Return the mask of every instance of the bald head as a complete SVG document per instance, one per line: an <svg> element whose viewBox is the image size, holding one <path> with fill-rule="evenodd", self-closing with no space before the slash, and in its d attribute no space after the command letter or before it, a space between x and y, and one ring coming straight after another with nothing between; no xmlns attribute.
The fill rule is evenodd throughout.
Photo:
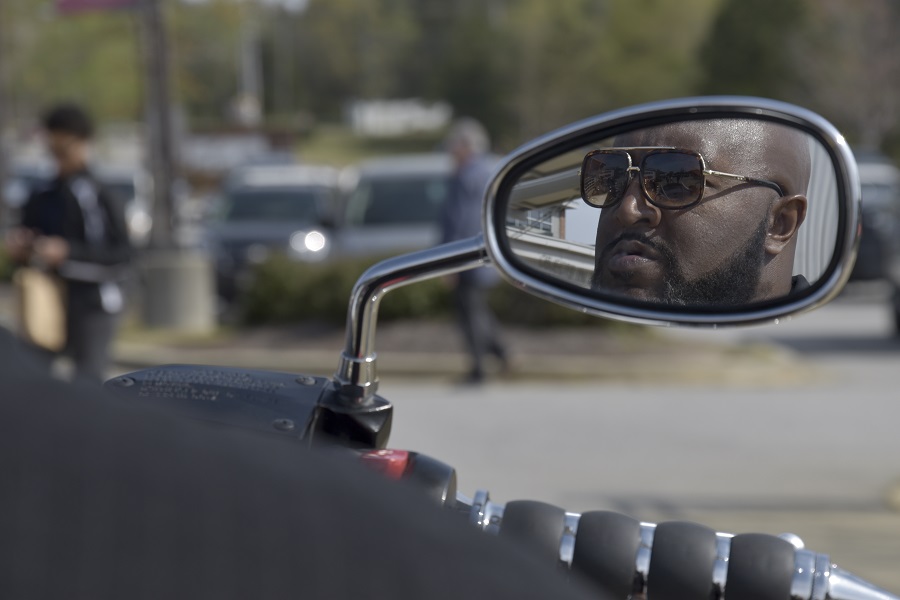
<svg viewBox="0 0 900 600"><path fill-rule="evenodd" d="M653 146L668 145L698 151L706 158L708 168L720 171L732 172L773 181L779 184L787 195L805 194L809 183L810 171L809 143L806 134L793 128L757 119L707 119L692 121L683 121L633 132L616 138L615 146Z"/></svg>

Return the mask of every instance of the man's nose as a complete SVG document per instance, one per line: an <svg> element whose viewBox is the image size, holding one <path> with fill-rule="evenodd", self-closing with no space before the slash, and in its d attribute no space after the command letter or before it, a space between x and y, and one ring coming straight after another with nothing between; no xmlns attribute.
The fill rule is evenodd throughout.
<svg viewBox="0 0 900 600"><path fill-rule="evenodd" d="M649 228L656 227L659 223L662 211L648 201L642 191L639 176L633 178L626 189L623 197L616 208L616 219L622 227L633 227L639 224Z"/></svg>

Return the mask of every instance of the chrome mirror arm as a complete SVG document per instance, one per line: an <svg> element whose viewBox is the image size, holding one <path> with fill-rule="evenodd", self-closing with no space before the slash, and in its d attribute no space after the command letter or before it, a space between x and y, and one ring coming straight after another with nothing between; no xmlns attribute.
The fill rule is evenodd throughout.
<svg viewBox="0 0 900 600"><path fill-rule="evenodd" d="M355 284L348 309L345 345L335 377L341 399L350 406L364 406L371 401L376 391L378 382L374 345L378 308L382 297L390 291L410 284L479 267L488 262L483 236L479 236L388 259L374 265L365 272Z"/></svg>

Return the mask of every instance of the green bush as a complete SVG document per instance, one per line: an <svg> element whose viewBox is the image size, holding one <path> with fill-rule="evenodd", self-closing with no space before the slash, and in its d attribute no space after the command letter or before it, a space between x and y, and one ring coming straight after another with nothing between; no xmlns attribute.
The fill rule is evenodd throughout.
<svg viewBox="0 0 900 600"><path fill-rule="evenodd" d="M361 274L371 265L371 261L348 260L325 264L295 262L282 256L271 258L256 269L253 283L244 295L241 302L242 320L248 324L296 322L312 320L341 325L346 319L348 303L353 286ZM441 281L432 280L393 291L386 296L380 307L379 316L381 320L441 316L449 313L449 300Z"/></svg>
<svg viewBox="0 0 900 600"><path fill-rule="evenodd" d="M241 299L241 316L244 324L267 324L312 321L341 325L345 322L350 295L355 281L374 261L347 260L323 264L296 262L282 256L275 256L259 266L255 273L254 282ZM499 283L491 292L490 301L500 321L541 327L564 325L580 325L603 326L611 322L580 313L531 296L505 283ZM453 317L452 294L444 279L437 278L396 289L385 296L379 309L379 320L384 321L421 318L442 319Z"/></svg>
<svg viewBox="0 0 900 600"><path fill-rule="evenodd" d="M15 265L1 244L0 247L0 282L11 282Z"/></svg>

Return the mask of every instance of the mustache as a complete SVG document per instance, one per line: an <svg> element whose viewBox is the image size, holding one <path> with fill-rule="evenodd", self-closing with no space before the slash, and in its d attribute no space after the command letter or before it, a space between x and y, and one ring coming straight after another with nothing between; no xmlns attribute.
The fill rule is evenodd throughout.
<svg viewBox="0 0 900 600"><path fill-rule="evenodd" d="M667 245L660 243L659 238L652 238L645 233L627 231L618 235L610 242L603 247L600 255L602 259L605 259L615 246L621 242L628 241L634 241L639 242L653 249L666 258L671 254Z"/></svg>

